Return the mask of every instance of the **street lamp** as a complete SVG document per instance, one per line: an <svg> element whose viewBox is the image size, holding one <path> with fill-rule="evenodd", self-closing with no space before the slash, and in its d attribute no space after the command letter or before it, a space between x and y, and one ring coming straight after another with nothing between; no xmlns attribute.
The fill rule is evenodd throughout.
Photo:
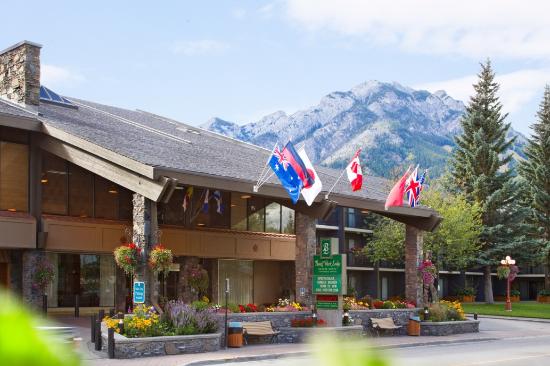
<svg viewBox="0 0 550 366"><path fill-rule="evenodd" d="M506 300L505 311L512 311L512 306L510 296L510 271L506 279L507 283L507 289ZM506 256L505 259L501 260L501 265L510 268L510 266L515 265L516 260L515 262L510 256Z"/></svg>

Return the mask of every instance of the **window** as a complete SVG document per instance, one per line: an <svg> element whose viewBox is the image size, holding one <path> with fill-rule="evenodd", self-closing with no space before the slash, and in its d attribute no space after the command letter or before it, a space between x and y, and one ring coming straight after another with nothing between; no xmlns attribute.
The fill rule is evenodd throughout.
<svg viewBox="0 0 550 366"><path fill-rule="evenodd" d="M231 193L231 229L235 230L246 231L247 229L247 198L249 196L236 193Z"/></svg>
<svg viewBox="0 0 550 366"><path fill-rule="evenodd" d="M265 211L265 220L266 222L265 227L265 231L268 232L281 233L281 205L277 203L271 203L266 206Z"/></svg>
<svg viewBox="0 0 550 366"><path fill-rule="evenodd" d="M281 219L281 232L287 234L295 234L295 211L292 209L285 206L282 206Z"/></svg>
<svg viewBox="0 0 550 366"><path fill-rule="evenodd" d="M118 210L118 206L120 187L117 185L99 176L94 176L95 181L94 186L95 197L94 195L95 212L94 216L97 218L110 219L117 219L119 215Z"/></svg>
<svg viewBox="0 0 550 366"><path fill-rule="evenodd" d="M225 298L226 277L229 279L230 289L228 302L235 304L248 304L253 302L253 261L249 260L218 260L218 297L219 301Z"/></svg>
<svg viewBox="0 0 550 366"><path fill-rule="evenodd" d="M69 169L69 216L89 217L93 217L93 174L75 165L70 164Z"/></svg>
<svg viewBox="0 0 550 366"><path fill-rule="evenodd" d="M178 187L173 193L168 203L162 204L160 208L159 213L160 217L159 222L163 224L184 226L186 223L185 217L185 213L183 206L183 201L186 191L186 187ZM191 210L190 204L188 205L187 211Z"/></svg>
<svg viewBox="0 0 550 366"><path fill-rule="evenodd" d="M11 211L28 211L28 205L29 149L27 145L2 141L0 144L0 209Z"/></svg>
<svg viewBox="0 0 550 366"><path fill-rule="evenodd" d="M265 222L265 217L264 202L263 198L257 197L252 197L248 199L248 231L264 232Z"/></svg>
<svg viewBox="0 0 550 366"><path fill-rule="evenodd" d="M132 192L122 187L119 187L119 220L133 220L133 201L132 203L133 196Z"/></svg>
<svg viewBox="0 0 550 366"><path fill-rule="evenodd" d="M42 211L47 214L67 215L67 197L68 187L67 164L64 160L53 155L44 153L42 164L41 184L42 190Z"/></svg>
<svg viewBox="0 0 550 366"><path fill-rule="evenodd" d="M190 221L192 226L222 228L230 228L230 210L227 209L227 203L230 202L230 197L229 193L216 190L194 188L190 213Z"/></svg>

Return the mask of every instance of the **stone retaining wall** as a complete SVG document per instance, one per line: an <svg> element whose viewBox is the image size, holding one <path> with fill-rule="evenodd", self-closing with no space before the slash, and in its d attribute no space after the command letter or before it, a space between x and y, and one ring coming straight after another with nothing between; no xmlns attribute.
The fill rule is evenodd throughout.
<svg viewBox="0 0 550 366"><path fill-rule="evenodd" d="M135 338L128 338L119 334L115 333L115 358L125 359L145 357L193 353L211 352L220 350L221 333L205 334L182 336L168 336ZM107 345L106 328L102 332L102 350L107 352Z"/></svg>
<svg viewBox="0 0 550 366"><path fill-rule="evenodd" d="M422 336L444 336L456 334L469 333L475 333L479 332L479 320L466 320L464 321L433 322L421 322L420 330Z"/></svg>
<svg viewBox="0 0 550 366"><path fill-rule="evenodd" d="M384 318L391 317L396 325L402 326L401 328L394 331L394 335L407 335L407 326L410 316L416 316L421 309L417 308L413 309L383 309L361 310L351 310L349 313L356 325L358 323L356 319L361 319L361 324L365 332L369 332L368 326L370 318Z"/></svg>
<svg viewBox="0 0 550 366"><path fill-rule="evenodd" d="M340 338L360 338L363 334L363 328L360 324L356 326L336 327L323 327L309 328L305 327L301 328L295 327L287 327L279 329L281 333L279 334L278 339L279 343L301 343L311 341L314 335L317 336L325 334L330 334Z"/></svg>

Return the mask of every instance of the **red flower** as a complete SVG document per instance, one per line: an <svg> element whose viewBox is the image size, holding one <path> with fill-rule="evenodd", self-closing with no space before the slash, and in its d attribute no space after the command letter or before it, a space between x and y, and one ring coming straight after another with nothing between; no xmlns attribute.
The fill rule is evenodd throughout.
<svg viewBox="0 0 550 366"><path fill-rule="evenodd" d="M161 244L157 244L154 248L154 250L163 250L166 248Z"/></svg>
<svg viewBox="0 0 550 366"><path fill-rule="evenodd" d="M245 313L246 311L245 307L242 305L238 305L239 309L241 313Z"/></svg>
<svg viewBox="0 0 550 366"><path fill-rule="evenodd" d="M377 300L372 303L372 304L375 309L381 309L383 306L384 302L379 300Z"/></svg>

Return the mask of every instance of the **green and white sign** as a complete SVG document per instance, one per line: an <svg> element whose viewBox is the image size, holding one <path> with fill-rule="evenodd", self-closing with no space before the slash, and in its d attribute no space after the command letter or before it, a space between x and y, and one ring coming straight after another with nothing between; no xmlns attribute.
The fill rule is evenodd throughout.
<svg viewBox="0 0 550 366"><path fill-rule="evenodd" d="M325 257L323 258L329 257L332 255L331 240L330 238L321 238L321 257Z"/></svg>
<svg viewBox="0 0 550 366"><path fill-rule="evenodd" d="M313 275L313 294L342 294L342 255L335 255L325 258L316 255L314 256Z"/></svg>

